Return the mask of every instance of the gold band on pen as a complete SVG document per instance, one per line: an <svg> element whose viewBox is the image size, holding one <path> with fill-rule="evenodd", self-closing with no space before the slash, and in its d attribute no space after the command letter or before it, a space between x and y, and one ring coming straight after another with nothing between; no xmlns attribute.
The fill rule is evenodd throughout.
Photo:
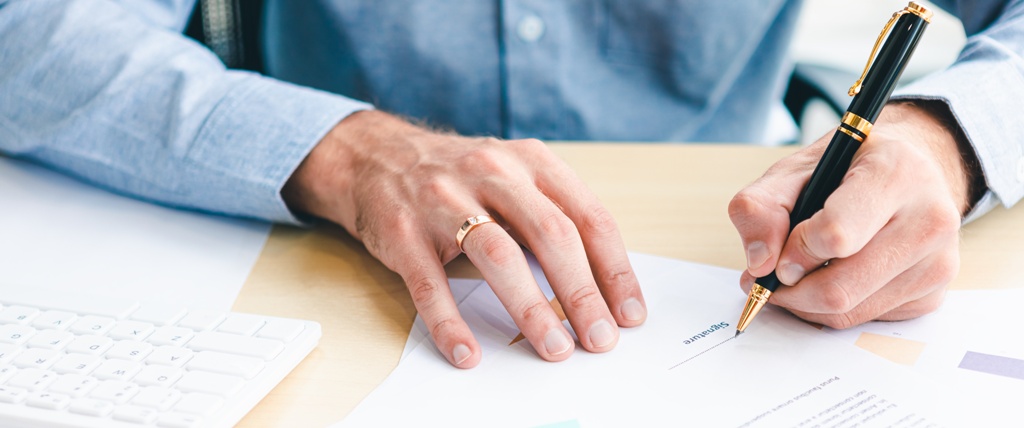
<svg viewBox="0 0 1024 428"><path fill-rule="evenodd" d="M842 126L841 125L838 129L839 131L844 133L850 136L856 140L861 143L863 143L864 139L861 135L859 135L852 131Z"/></svg>
<svg viewBox="0 0 1024 428"><path fill-rule="evenodd" d="M871 122L851 112L846 112L842 118L842 123L845 124L858 131L865 136L869 134L873 126Z"/></svg>
<svg viewBox="0 0 1024 428"><path fill-rule="evenodd" d="M910 2L908 6L905 9L907 12L912 13L920 17L924 20L929 23L934 14L931 10L929 10L914 2Z"/></svg>

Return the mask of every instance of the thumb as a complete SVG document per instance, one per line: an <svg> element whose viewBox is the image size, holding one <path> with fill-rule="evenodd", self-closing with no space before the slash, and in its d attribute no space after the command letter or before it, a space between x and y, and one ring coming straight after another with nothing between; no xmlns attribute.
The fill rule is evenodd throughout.
<svg viewBox="0 0 1024 428"><path fill-rule="evenodd" d="M736 194L729 204L729 215L740 236L747 260L747 267L750 274L756 277L761 277L773 271L790 230L790 214L797 199L827 145L827 139L822 138L812 145L779 161L767 170L765 174L753 183Z"/></svg>

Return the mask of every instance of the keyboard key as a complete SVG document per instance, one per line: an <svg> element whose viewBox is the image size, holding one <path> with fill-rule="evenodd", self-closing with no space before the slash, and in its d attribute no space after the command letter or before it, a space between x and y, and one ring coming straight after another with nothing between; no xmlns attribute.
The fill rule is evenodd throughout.
<svg viewBox="0 0 1024 428"><path fill-rule="evenodd" d="M57 379L57 374L46 370L38 369L24 369L16 372L6 383L9 386L25 389L29 391L38 391L46 388L51 383Z"/></svg>
<svg viewBox="0 0 1024 428"><path fill-rule="evenodd" d="M239 391L245 383L243 379L239 377L231 376L199 371L190 371L185 374L180 381L175 384L175 388L185 392L199 392L219 395L227 397Z"/></svg>
<svg viewBox="0 0 1024 428"><path fill-rule="evenodd" d="M96 399L110 401L116 404L121 404L125 403L137 394L141 390L140 386L134 383L119 381L104 381L90 393L90 397Z"/></svg>
<svg viewBox="0 0 1024 428"><path fill-rule="evenodd" d="M71 312L49 310L51 311L44 311L32 321L31 325L36 328L43 329L66 330L78 316Z"/></svg>
<svg viewBox="0 0 1024 428"><path fill-rule="evenodd" d="M103 335L114 326L116 320L113 318L94 316L89 315L79 318L71 327L71 332L78 334L84 334Z"/></svg>
<svg viewBox="0 0 1024 428"><path fill-rule="evenodd" d="M75 337L73 334L67 332L56 330L41 330L36 334L27 342L27 346L33 348L41 348L54 350L58 350L62 349L70 343Z"/></svg>
<svg viewBox="0 0 1024 428"><path fill-rule="evenodd" d="M181 346L188 342L195 334L193 330L181 327L160 327L153 332L146 340L149 343L156 345Z"/></svg>
<svg viewBox="0 0 1024 428"><path fill-rule="evenodd" d="M28 339L37 332L31 327L13 324L6 324L4 325L0 325L0 342L16 345L20 345L26 343Z"/></svg>
<svg viewBox="0 0 1024 428"><path fill-rule="evenodd" d="M69 411L74 413L91 416L102 417L108 415L113 411L114 407L112 403L106 401L89 398L78 398L71 401Z"/></svg>
<svg viewBox="0 0 1024 428"><path fill-rule="evenodd" d="M256 335L258 337L276 340L284 342L289 342L296 338L304 329L304 325L301 321L280 319L270 319L263 328L258 331Z"/></svg>
<svg viewBox="0 0 1024 428"><path fill-rule="evenodd" d="M169 346L162 346L156 348L145 361L149 364L164 365L174 367L181 367L195 355L194 351L184 348L180 348Z"/></svg>
<svg viewBox="0 0 1024 428"><path fill-rule="evenodd" d="M103 360L100 356L84 354L68 354L55 363L51 369L57 373L66 374L75 374L82 375L90 373L98 367Z"/></svg>
<svg viewBox="0 0 1024 428"><path fill-rule="evenodd" d="M158 386L165 387L170 386L183 376L185 371L179 368L155 365L149 365L144 368L132 381L144 386Z"/></svg>
<svg viewBox="0 0 1024 428"><path fill-rule="evenodd" d="M182 397L182 393L175 389L159 387L144 387L132 401L135 405L153 408L160 411L165 411L171 408Z"/></svg>
<svg viewBox="0 0 1024 428"><path fill-rule="evenodd" d="M225 333L236 334L244 336L251 336L265 324L266 320L262 317L246 314L230 314L215 330Z"/></svg>
<svg viewBox="0 0 1024 428"><path fill-rule="evenodd" d="M198 352L186 367L190 370L197 370L243 377L247 379L252 379L264 368L265 364L262 359L222 353L211 351Z"/></svg>
<svg viewBox="0 0 1024 428"><path fill-rule="evenodd" d="M236 354L270 360L274 359L284 348L284 344L278 341L267 339L247 337L216 332L203 332L196 335L186 346L191 349L198 351L213 351Z"/></svg>
<svg viewBox="0 0 1024 428"><path fill-rule="evenodd" d="M188 313L185 308L158 304L145 303L138 310L131 315L131 319L148 323L158 326L167 326L175 323Z"/></svg>
<svg viewBox="0 0 1024 428"><path fill-rule="evenodd" d="M95 378L82 375L72 374L60 376L56 381L52 383L48 389L53 392L58 393L65 394L75 398L83 397L99 385L100 381Z"/></svg>
<svg viewBox="0 0 1024 428"><path fill-rule="evenodd" d="M28 395L28 391L22 388L7 386L0 386L0 402L16 404L25 400Z"/></svg>
<svg viewBox="0 0 1024 428"><path fill-rule="evenodd" d="M64 355L62 352L53 350L37 348L30 348L14 359L13 364L19 368L25 368L46 369L55 363L58 358Z"/></svg>
<svg viewBox="0 0 1024 428"><path fill-rule="evenodd" d="M161 415L156 425L161 428L196 428L202 426L202 418L196 415L191 415L175 413Z"/></svg>
<svg viewBox="0 0 1024 428"><path fill-rule="evenodd" d="M159 414L156 410L149 408L128 405L117 407L114 411L112 417L117 420L142 424L151 424L156 420Z"/></svg>
<svg viewBox="0 0 1024 428"><path fill-rule="evenodd" d="M15 366L8 364L0 365L0 383L6 382L6 380L13 376L14 373L17 372L17 368Z"/></svg>
<svg viewBox="0 0 1024 428"><path fill-rule="evenodd" d="M77 353L99 355L103 353L113 345L114 341L111 339L106 337L91 335L77 336L68 346L65 352L72 353Z"/></svg>
<svg viewBox="0 0 1024 428"><path fill-rule="evenodd" d="M151 334L155 329L154 325L146 322L124 320L117 323L105 336L120 340L132 340L141 341Z"/></svg>
<svg viewBox="0 0 1024 428"><path fill-rule="evenodd" d="M0 310L0 324L11 324L26 325L34 318L38 315L40 311L33 307L29 307L16 305L14 306L7 306Z"/></svg>
<svg viewBox="0 0 1024 428"><path fill-rule="evenodd" d="M219 313L203 311L195 311L187 314L183 319L178 322L177 326L199 331L208 331L213 329L225 319L225 315L223 313Z"/></svg>
<svg viewBox="0 0 1024 428"><path fill-rule="evenodd" d="M0 365L10 363L16 356L22 352L24 348L11 344L0 343Z"/></svg>
<svg viewBox="0 0 1024 428"><path fill-rule="evenodd" d="M36 392L28 394L26 400L26 404L30 406L54 410L59 410L68 406L72 398L66 395L49 392Z"/></svg>
<svg viewBox="0 0 1024 428"><path fill-rule="evenodd" d="M184 394L184 396L173 409L177 412L205 416L210 415L223 405L224 400L218 396L200 393Z"/></svg>
<svg viewBox="0 0 1024 428"><path fill-rule="evenodd" d="M95 377L104 380L128 380L135 376L142 368L142 364L133 361L121 360L106 360L91 374Z"/></svg>
<svg viewBox="0 0 1024 428"><path fill-rule="evenodd" d="M152 352L153 346L147 343L126 340L117 342L103 355L109 359L121 359L133 361L140 361Z"/></svg>

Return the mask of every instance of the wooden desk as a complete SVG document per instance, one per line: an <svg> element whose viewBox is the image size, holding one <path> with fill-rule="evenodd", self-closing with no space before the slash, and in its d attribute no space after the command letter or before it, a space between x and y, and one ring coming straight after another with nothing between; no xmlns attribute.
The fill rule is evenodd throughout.
<svg viewBox="0 0 1024 428"><path fill-rule="evenodd" d="M397 363L416 312L400 278L382 266L340 228L324 226L311 230L275 227L233 310L316 320L323 325L323 337L318 348L241 422L240 426L324 426L340 420L386 377ZM717 145L655 145L551 144L552 149L578 172L616 217L629 250L739 269L746 265L739 239L727 216L727 203L738 190L761 175L771 164L796 149ZM1018 266L1024 257L1024 208L1000 209L963 229L961 273L952 288L981 288L1016 287L1024 278ZM479 275L463 257L447 267L450 276L475 277Z"/></svg>

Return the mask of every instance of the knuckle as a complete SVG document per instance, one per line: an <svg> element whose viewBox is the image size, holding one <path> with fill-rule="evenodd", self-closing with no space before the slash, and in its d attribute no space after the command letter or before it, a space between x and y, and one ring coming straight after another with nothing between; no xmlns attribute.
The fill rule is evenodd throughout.
<svg viewBox="0 0 1024 428"><path fill-rule="evenodd" d="M853 239L842 223L832 220L825 220L812 232L808 231L802 235L805 240L805 246L807 253L819 259L844 258L853 254L855 250Z"/></svg>
<svg viewBox="0 0 1024 428"><path fill-rule="evenodd" d="M602 284L611 285L630 284L635 275L632 269L629 265L619 267L616 267L601 273L600 278Z"/></svg>
<svg viewBox="0 0 1024 428"><path fill-rule="evenodd" d="M819 295L823 312L830 314L841 314L850 311L853 307L853 300L846 288L839 284L833 284L823 288Z"/></svg>
<svg viewBox="0 0 1024 428"><path fill-rule="evenodd" d="M426 304L432 301L437 295L441 289L441 285L435 278L427 277L422 277L411 282L409 285L410 294L414 301L420 304Z"/></svg>
<svg viewBox="0 0 1024 428"><path fill-rule="evenodd" d="M821 323L833 329L842 330L850 328L860 324L850 313L843 313L826 316Z"/></svg>
<svg viewBox="0 0 1024 428"><path fill-rule="evenodd" d="M583 219L583 229L587 234L602 236L616 234L618 230L616 221L609 211L603 207L597 207L591 210L588 210Z"/></svg>
<svg viewBox="0 0 1024 428"><path fill-rule="evenodd" d="M517 140L516 142L519 147L531 153L549 152L548 148L541 140L533 138L526 138L528 139Z"/></svg>
<svg viewBox="0 0 1024 428"><path fill-rule="evenodd" d="M420 191L425 198L425 200L433 203L437 203L437 201L450 201L454 199L451 195L453 187L451 183L437 175L433 175L424 180L420 186Z"/></svg>
<svg viewBox="0 0 1024 428"><path fill-rule="evenodd" d="M519 311L521 318L524 322L529 322L535 320L544 319L546 315L551 309L550 303L541 301L529 303L526 307Z"/></svg>
<svg viewBox="0 0 1024 428"><path fill-rule="evenodd" d="M959 272L960 262L958 251L948 251L931 270L935 276L935 285L940 286L944 286L954 280L957 276Z"/></svg>
<svg viewBox="0 0 1024 428"><path fill-rule="evenodd" d="M479 247L485 259L495 265L505 265L513 262L517 258L523 256L516 245L512 244L510 239L497 233L479 233L484 231L477 231L477 239L481 239L479 243Z"/></svg>
<svg viewBox="0 0 1024 428"><path fill-rule="evenodd" d="M594 300L600 298L600 294L595 286L587 286L585 287L581 287L571 292L568 297L568 302L571 307L578 309L584 308L593 305Z"/></svg>
<svg viewBox="0 0 1024 428"><path fill-rule="evenodd" d="M560 246L565 245L575 240L579 235L575 226L561 211L548 214L541 218L538 224L538 228L541 233L547 240Z"/></svg>
<svg viewBox="0 0 1024 428"><path fill-rule="evenodd" d="M457 321L452 318L446 317L435 320L430 326L430 331L435 340L445 337L445 334L451 332L456 329Z"/></svg>
<svg viewBox="0 0 1024 428"><path fill-rule="evenodd" d="M746 188L737 193L731 200L728 206L728 213L734 224L739 220L758 215L762 210L763 205L760 200L750 188Z"/></svg>
<svg viewBox="0 0 1024 428"><path fill-rule="evenodd" d="M928 208L925 214L927 220L928 218L926 233L935 237L947 237L957 235L959 232L961 224L959 211L950 205L940 204L935 204Z"/></svg>
<svg viewBox="0 0 1024 428"><path fill-rule="evenodd" d="M507 157L499 148L501 146L490 144L478 145L463 156L461 162L461 169L465 171L472 171L485 176L494 176L492 175L504 176L508 174L509 163Z"/></svg>

